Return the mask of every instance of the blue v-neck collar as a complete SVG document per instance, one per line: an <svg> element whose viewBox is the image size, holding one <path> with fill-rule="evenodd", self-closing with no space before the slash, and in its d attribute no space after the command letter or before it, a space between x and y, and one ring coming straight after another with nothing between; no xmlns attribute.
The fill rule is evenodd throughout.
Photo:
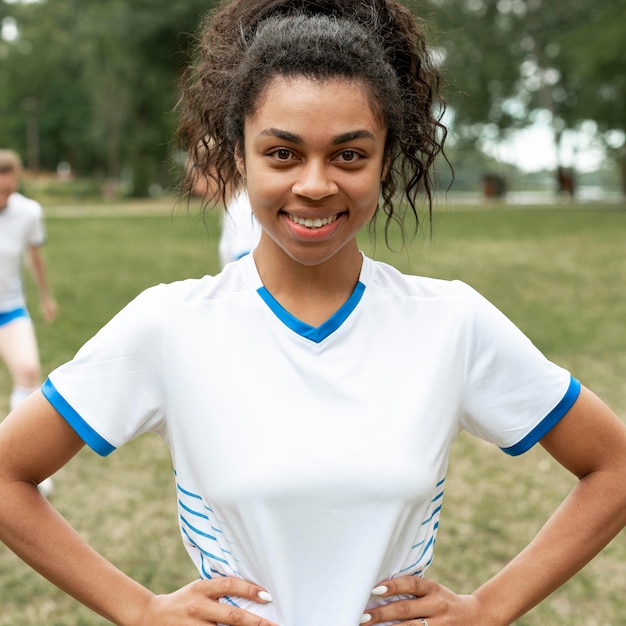
<svg viewBox="0 0 626 626"><path fill-rule="evenodd" d="M257 292L272 311L286 326L296 333L303 337L316 343L320 343L338 329L346 320L354 310L359 303L365 290L365 284L359 281L350 297L331 317L318 327L314 327L303 322L287 311L271 294L264 286L258 287Z"/></svg>
<svg viewBox="0 0 626 626"><path fill-rule="evenodd" d="M276 317L288 328L298 335L306 339L319 344L339 329L355 310L362 298L371 273L371 263L367 257L361 253L363 261L358 283L348 299L331 317L318 327L314 327L301 321L286 310L272 295L263 284L257 269L253 253L246 256L236 263L241 263L246 279L250 285L258 294Z"/></svg>

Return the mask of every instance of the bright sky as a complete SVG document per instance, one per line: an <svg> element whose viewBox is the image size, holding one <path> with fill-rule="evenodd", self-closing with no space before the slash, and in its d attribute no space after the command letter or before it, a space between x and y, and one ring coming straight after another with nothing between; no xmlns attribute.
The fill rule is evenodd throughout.
<svg viewBox="0 0 626 626"><path fill-rule="evenodd" d="M552 130L548 125L541 123L536 123L526 129L513 133L507 141L499 144L491 144L485 145L485 151L499 160L511 163L523 170L528 172L555 168L557 164L557 157ZM562 141L562 166L573 167L578 171L593 171L603 162L604 152L591 135L591 128L583 127L582 131L576 133L570 132L565 134Z"/></svg>
<svg viewBox="0 0 626 626"><path fill-rule="evenodd" d="M14 18L5 17L0 24L0 37L6 41L14 41L18 35L18 31L17 24Z"/></svg>

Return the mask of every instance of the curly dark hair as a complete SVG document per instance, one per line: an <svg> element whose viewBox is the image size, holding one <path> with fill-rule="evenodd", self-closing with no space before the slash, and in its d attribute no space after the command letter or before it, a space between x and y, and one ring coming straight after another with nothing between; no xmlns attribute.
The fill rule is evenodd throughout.
<svg viewBox="0 0 626 626"><path fill-rule="evenodd" d="M443 148L447 131L441 122L444 104L440 91L439 73L428 51L421 21L396 0L232 0L223 3L202 21L194 59L183 75L181 83L179 138L188 151L193 168L188 168L181 191L189 193L198 174L215 179L219 191L210 201L225 200L227 192L242 185L234 160L235 151L243 146L244 120L254 112L274 76L303 76L316 80L346 78L363 84L367 89L373 109L387 127L385 157L389 165L381 185L382 208L386 216L386 230L393 220L403 225L404 212L394 208L398 190L402 190L418 227L417 195L424 191L430 213L432 209L432 164Z"/></svg>

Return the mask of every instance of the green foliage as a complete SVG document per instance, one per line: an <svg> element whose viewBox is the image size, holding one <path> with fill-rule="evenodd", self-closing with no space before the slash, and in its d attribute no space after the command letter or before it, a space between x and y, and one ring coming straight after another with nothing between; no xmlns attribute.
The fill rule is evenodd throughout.
<svg viewBox="0 0 626 626"><path fill-rule="evenodd" d="M396 254L386 250L383 240L361 240L365 252L407 271L445 278L460 278L476 287L513 319L543 350L603 397L626 419L623 373L626 368L626 294L622 288L626 265L623 248L626 212L608 207L508 207L493 205L487 209L439 206L435 212L432 241L426 235ZM46 372L73 356L78 347L134 296L148 285L217 271L218 214L209 215L206 226L199 220L197 206L172 208L172 202L93 207L57 207L48 211L49 244L46 249L50 279L60 306L58 319L51 326L42 323L31 282L28 290ZM156 436L141 437L104 460L85 449L55 476L57 488L52 501L93 545L127 573L157 592L167 592L185 584L197 576L181 544L177 526L172 468L165 446ZM538 449L514 459L472 438L461 436L454 447L435 560L429 575L459 592L470 592L510 559L533 535L573 484L572 478ZM626 581L626 537L623 533L591 565L525 618L518 621L518 626L582 626L623 624ZM105 623L33 573L13 555L0 546L0 626L53 624L57 626L101 626ZM5 371L0 378L4 407L9 387Z"/></svg>
<svg viewBox="0 0 626 626"><path fill-rule="evenodd" d="M624 45L624 25L626 21L626 1L611 2L589 7L589 15L587 19L562 37L563 53L567 63L576 74L580 82L578 119L593 119L603 131L618 129L626 132L626 45ZM601 45L589 45L589 41L602 41Z"/></svg>
<svg viewBox="0 0 626 626"><path fill-rule="evenodd" d="M117 181L128 171L134 195L145 195L151 183L168 187L172 181L168 160L175 121L173 111L177 98L178 77L191 39L200 18L214 3L209 0L191 0L175 3L158 0L142 1L48 0L44 2L21 4L0 2L0 16L10 16L17 21L20 36L14 41L0 41L0 55L4 59L0 71L0 145L11 146L20 152L31 169L55 170L59 161L68 161L79 175L98 173Z"/></svg>
<svg viewBox="0 0 626 626"><path fill-rule="evenodd" d="M505 135L509 128L524 127L532 121L539 108L550 112L557 148L566 129L574 129L587 120L593 120L599 129L601 138L606 140L608 131L626 131L626 47L623 43L626 18L626 0L599 0L591 5L585 0L573 0L564 3L559 0L413 0L412 7L436 25L434 36L443 54L450 104L454 112L455 132L461 142L473 144L489 133L490 137ZM622 140L622 156L626 158Z"/></svg>
<svg viewBox="0 0 626 626"><path fill-rule="evenodd" d="M0 40L0 145L16 148L32 169L55 170L59 162L67 161L78 174L95 175L120 183L134 195L144 196L153 184L167 189L175 179L171 157L178 78L200 17L215 5L215 0L187 0L181 3L162 0L49 0L32 3L0 2L0 19L16 19L20 35L15 41ZM623 44L623 25L626 21L626 0L598 0L591 5L585 0L405 0L423 18L444 62L445 88L453 115L454 134L459 150L487 135L494 139L512 129L529 125L538 108L551 111L557 144L565 129L574 129L587 119L595 121L600 136L619 158L626 158L623 141L613 131L626 131L626 48Z"/></svg>

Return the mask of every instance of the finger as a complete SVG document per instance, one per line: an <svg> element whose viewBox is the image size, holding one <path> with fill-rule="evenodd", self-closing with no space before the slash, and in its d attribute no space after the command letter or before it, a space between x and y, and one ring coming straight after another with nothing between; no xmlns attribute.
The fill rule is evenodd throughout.
<svg viewBox="0 0 626 626"><path fill-rule="evenodd" d="M218 624L222 624L230 626L277 626L276 624L237 607L219 604L214 612L212 611L210 617L211 622L215 621Z"/></svg>
<svg viewBox="0 0 626 626"><path fill-rule="evenodd" d="M264 619L253 613L238 607L234 604L227 601L220 604L219 599L228 596L239 598L246 598L256 602L264 603L268 601L258 594L263 592L267 593L261 586L237 578L226 577L218 579L196 581L190 585L192 593L191 600L186 601L186 610L195 625L196 622L209 625L220 624L231 626L277 626L274 622Z"/></svg>
<svg viewBox="0 0 626 626"><path fill-rule="evenodd" d="M389 598L390 601L386 604L378 607L369 609L364 614L361 621L362 624L373 624L396 620L402 621L419 619L431 614L426 604L426 600L436 586L434 582L417 576L405 576L383 581L372 590L372 596Z"/></svg>
<svg viewBox="0 0 626 626"><path fill-rule="evenodd" d="M273 601L271 596L267 590L260 586L245 580L233 577L224 577L222 578L197 581L196 583L203 594L212 599L216 599L227 596L234 596L248 599L257 602L265 603Z"/></svg>
<svg viewBox="0 0 626 626"><path fill-rule="evenodd" d="M435 584L431 581L417 576L404 576L384 581L372 590L372 595L382 597L386 597L402 595L410 595L418 598L427 596L432 590Z"/></svg>
<svg viewBox="0 0 626 626"><path fill-rule="evenodd" d="M430 615L422 599L404 599L391 602L390 603L379 607L368 609L362 616L360 623L366 625L391 622L395 622L415 624L420 624L419 620Z"/></svg>
<svg viewBox="0 0 626 626"><path fill-rule="evenodd" d="M253 613L232 605L206 601L202 605L198 603L188 605L188 613L194 623L218 624L230 626L277 626L274 622L264 619Z"/></svg>

